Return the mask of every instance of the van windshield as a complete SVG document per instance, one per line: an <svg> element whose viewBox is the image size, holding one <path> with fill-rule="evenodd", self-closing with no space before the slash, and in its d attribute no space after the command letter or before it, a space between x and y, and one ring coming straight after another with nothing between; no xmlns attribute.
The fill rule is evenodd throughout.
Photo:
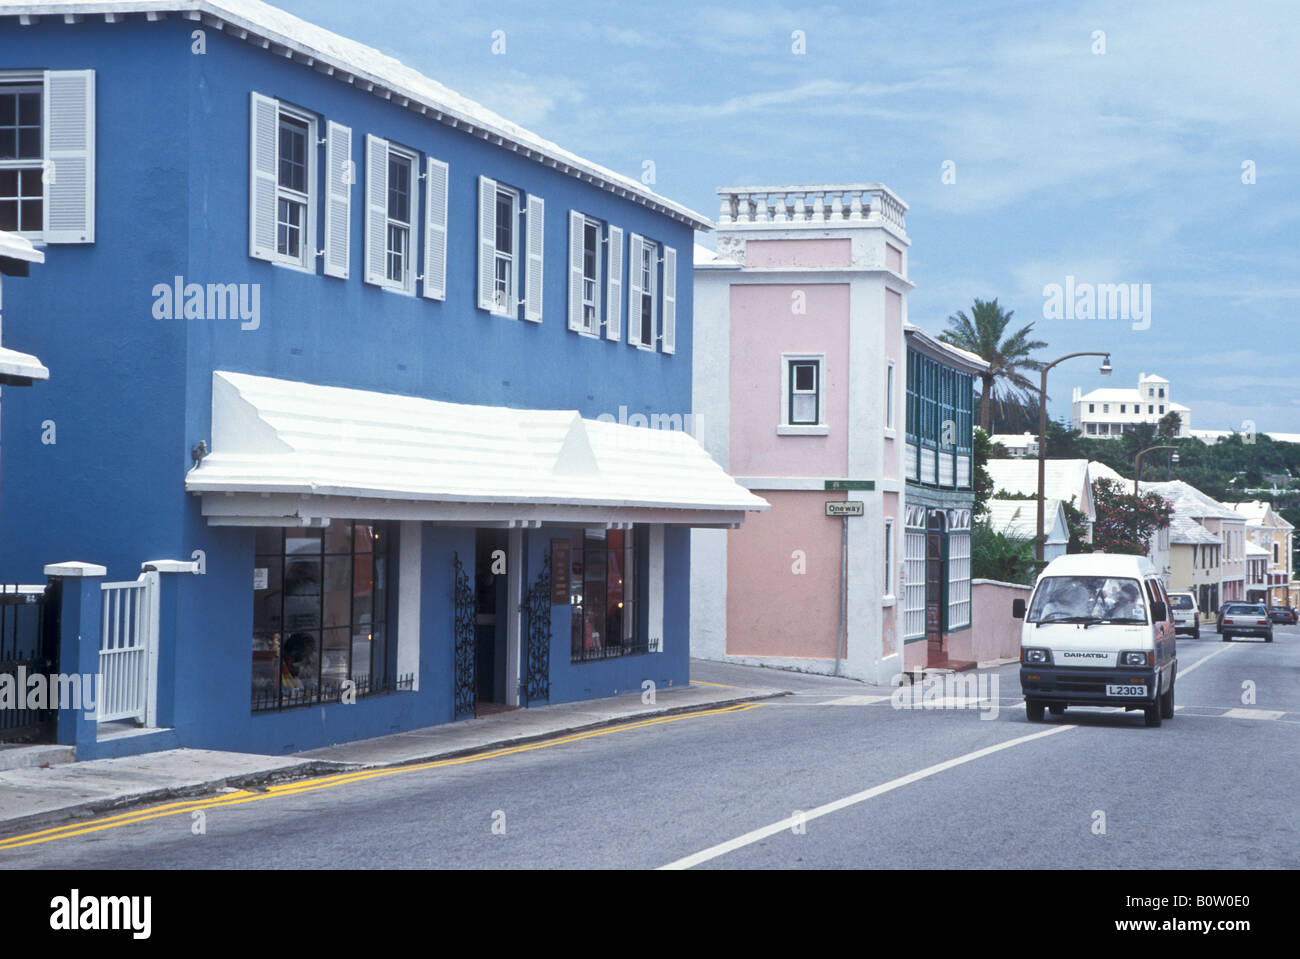
<svg viewBox="0 0 1300 959"><path fill-rule="evenodd" d="M1027 618L1030 623L1111 623L1146 624L1146 611L1141 587L1137 579L1108 577L1058 576L1043 579L1038 585Z"/></svg>

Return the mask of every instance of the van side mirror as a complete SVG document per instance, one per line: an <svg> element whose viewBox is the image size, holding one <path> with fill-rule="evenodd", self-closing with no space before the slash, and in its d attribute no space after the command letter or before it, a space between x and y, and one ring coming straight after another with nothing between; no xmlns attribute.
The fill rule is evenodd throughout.
<svg viewBox="0 0 1300 959"><path fill-rule="evenodd" d="M1012 612L1013 618L1020 619L1024 619L1026 614L1026 601L1022 598L1017 598L1013 600Z"/></svg>
<svg viewBox="0 0 1300 959"><path fill-rule="evenodd" d="M1154 622L1161 622L1168 619L1168 611L1165 603L1157 601L1152 604L1152 614Z"/></svg>

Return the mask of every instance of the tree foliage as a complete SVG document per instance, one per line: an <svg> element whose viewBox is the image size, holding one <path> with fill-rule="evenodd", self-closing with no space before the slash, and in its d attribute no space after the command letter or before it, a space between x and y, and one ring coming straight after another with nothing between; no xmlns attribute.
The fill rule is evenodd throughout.
<svg viewBox="0 0 1300 959"><path fill-rule="evenodd" d="M1036 560L1033 539L993 530L986 521L973 523L971 535L971 555L972 577L1032 586L1036 575Z"/></svg>
<svg viewBox="0 0 1300 959"><path fill-rule="evenodd" d="M940 340L978 355L990 364L988 371L981 375L982 389L980 408L980 426L991 432L992 406L1003 402L1024 403L1038 392L1038 388L1022 371L1039 369L1041 365L1029 355L1035 350L1047 346L1046 342L1031 339L1032 322L1007 336L1006 330L1015 311L1004 311L995 299L986 301L975 298L969 317L963 310L948 317L949 329L938 336Z"/></svg>
<svg viewBox="0 0 1300 959"><path fill-rule="evenodd" d="M1093 482L1093 497L1096 514L1093 541L1094 548L1109 553L1147 555L1151 537L1158 529L1169 527L1174 508L1158 494L1150 493L1135 495L1125 491L1122 485L1110 479L1103 478Z"/></svg>

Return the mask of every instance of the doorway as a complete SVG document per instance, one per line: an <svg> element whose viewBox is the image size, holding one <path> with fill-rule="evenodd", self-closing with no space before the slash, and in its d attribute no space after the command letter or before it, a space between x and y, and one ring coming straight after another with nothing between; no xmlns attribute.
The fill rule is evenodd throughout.
<svg viewBox="0 0 1300 959"><path fill-rule="evenodd" d="M507 530L479 529L476 533L475 590L476 600L475 633L476 643L475 666L478 715L507 708L507 671L508 571L507 565L508 535Z"/></svg>
<svg viewBox="0 0 1300 959"><path fill-rule="evenodd" d="M947 661L943 638L942 606L945 600L944 579L945 556L944 552L946 523L944 510L935 509L930 510L927 530L925 607L926 613L927 665L945 665Z"/></svg>

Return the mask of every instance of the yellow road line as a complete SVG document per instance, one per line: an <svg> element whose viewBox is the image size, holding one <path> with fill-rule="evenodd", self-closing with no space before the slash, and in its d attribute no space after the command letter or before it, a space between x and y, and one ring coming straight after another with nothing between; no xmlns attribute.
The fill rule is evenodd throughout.
<svg viewBox="0 0 1300 959"><path fill-rule="evenodd" d="M716 709L658 717L590 730L535 743L497 749L465 756L399 766L357 771L274 785L263 791L240 790L219 796L164 804L93 820L87 823L68 824L40 831L0 839L0 851L38 844L190 812L300 794L326 788L399 774L465 764L568 744L630 730L639 729L695 718L701 718L742 712L764 705L760 703L743 703Z"/></svg>

